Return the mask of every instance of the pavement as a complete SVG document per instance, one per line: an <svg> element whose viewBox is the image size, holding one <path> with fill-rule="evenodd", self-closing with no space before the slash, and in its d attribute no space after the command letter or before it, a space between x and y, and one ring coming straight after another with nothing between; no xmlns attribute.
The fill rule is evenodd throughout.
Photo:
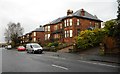
<svg viewBox="0 0 120 74"><path fill-rule="evenodd" d="M103 55L103 56L99 54L99 47L95 47L97 48L93 48L89 50L88 50L78 53L69 53L55 52L57 53L51 52L45 52L45 53L49 53L49 56L52 56L64 58L75 59L79 60L92 61L101 62L106 63L110 63L120 65L120 60L118 54L117 56L113 55ZM44 55L45 55L46 54L44 54ZM69 57L68 58L68 56L69 56Z"/></svg>

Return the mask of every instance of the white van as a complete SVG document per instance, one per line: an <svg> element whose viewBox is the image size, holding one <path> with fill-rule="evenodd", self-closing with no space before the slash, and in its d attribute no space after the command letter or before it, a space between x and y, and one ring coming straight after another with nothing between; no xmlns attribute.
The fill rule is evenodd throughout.
<svg viewBox="0 0 120 74"><path fill-rule="evenodd" d="M36 53L34 52L42 53L43 52L43 48L37 43L30 43L26 44L26 49L27 53Z"/></svg>

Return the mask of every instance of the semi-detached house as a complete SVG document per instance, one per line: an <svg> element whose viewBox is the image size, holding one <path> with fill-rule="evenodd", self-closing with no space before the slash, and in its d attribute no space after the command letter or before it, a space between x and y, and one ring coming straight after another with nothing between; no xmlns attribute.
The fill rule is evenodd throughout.
<svg viewBox="0 0 120 74"><path fill-rule="evenodd" d="M64 43L62 42L69 43L74 43L74 38L76 35L77 37L81 30L82 31L88 29L101 28L101 23L102 21L100 19L99 20L95 14L94 16L83 9L81 9L73 13L73 11L72 10L68 10L67 12L67 16L64 16L56 19L49 23L44 25L45 35L45 41L46 43L51 42L58 41Z"/></svg>
<svg viewBox="0 0 120 74"><path fill-rule="evenodd" d="M28 33L27 33L19 38L21 38L21 43L24 44L31 42L34 42L44 45L44 40L45 42L44 37L45 39L44 35L45 37L44 32L44 27L43 26L39 26L41 27L37 28L34 30Z"/></svg>

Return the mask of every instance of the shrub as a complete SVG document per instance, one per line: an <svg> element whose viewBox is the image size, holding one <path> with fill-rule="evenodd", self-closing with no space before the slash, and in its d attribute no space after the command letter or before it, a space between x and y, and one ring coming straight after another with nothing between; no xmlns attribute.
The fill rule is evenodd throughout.
<svg viewBox="0 0 120 74"><path fill-rule="evenodd" d="M55 46L56 47L60 44L58 42L54 42L52 43L48 43L47 47L48 45L48 47Z"/></svg>
<svg viewBox="0 0 120 74"><path fill-rule="evenodd" d="M77 39L76 38L76 43L78 48L85 49L91 47L93 47L99 44L102 40L106 33L104 29L95 29L93 30L89 30L81 31L78 37L76 37Z"/></svg>

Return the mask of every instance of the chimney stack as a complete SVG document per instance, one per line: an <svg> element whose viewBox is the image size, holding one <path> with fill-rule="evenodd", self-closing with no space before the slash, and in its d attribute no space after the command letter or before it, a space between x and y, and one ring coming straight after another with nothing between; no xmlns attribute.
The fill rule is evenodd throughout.
<svg viewBox="0 0 120 74"><path fill-rule="evenodd" d="M71 16L73 14L73 10L69 10L71 9L67 10L67 16Z"/></svg>
<svg viewBox="0 0 120 74"><path fill-rule="evenodd" d="M81 9L81 16L85 16L85 12L84 9Z"/></svg>

